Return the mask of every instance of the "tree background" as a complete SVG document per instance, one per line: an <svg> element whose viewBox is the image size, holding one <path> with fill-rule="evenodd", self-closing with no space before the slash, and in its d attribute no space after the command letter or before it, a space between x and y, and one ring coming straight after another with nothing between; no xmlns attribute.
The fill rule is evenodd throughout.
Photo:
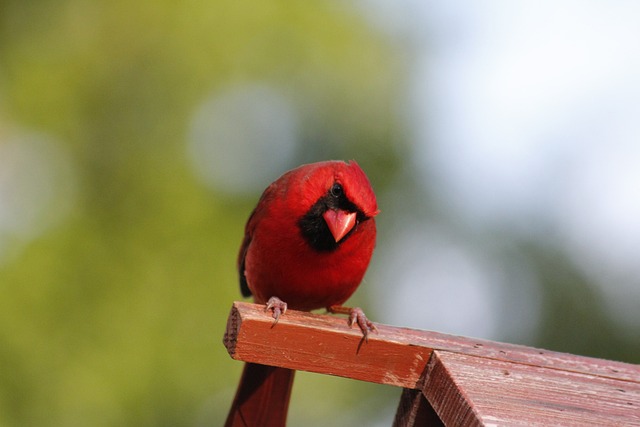
<svg viewBox="0 0 640 427"><path fill-rule="evenodd" d="M503 292L495 305L499 323L516 325L510 329L478 330L478 336L639 363L640 345L633 322L618 322L595 280L545 231L521 234L509 227L473 225L442 199L425 183L430 177L414 170L415 144L405 100L410 93L414 46L409 38L381 29L361 3L276 1L149 2L53 0L36 2L0 1L0 426L221 425L234 392L242 364L230 360L221 342L229 309L239 295L235 261L245 222L262 189L284 171L299 164L332 158L356 159L367 172L377 192L380 206L378 249L366 281L353 299L375 320L452 333L475 332L467 326L484 320L464 318L465 305L440 313L428 303L435 292L462 298L466 288L445 286L452 280L446 271L439 277L404 274L417 264L457 270L469 265L458 257L459 248L492 256L486 268L511 284L515 297ZM389 425L400 390L302 373L296 379L290 417L291 425ZM437 313L437 318L464 319L460 327L421 318L421 311ZM473 285L476 270L469 268L468 284ZM424 114L416 120L429 124L434 118ZM393 317L406 306L405 317ZM522 319L521 312L536 314Z"/></svg>

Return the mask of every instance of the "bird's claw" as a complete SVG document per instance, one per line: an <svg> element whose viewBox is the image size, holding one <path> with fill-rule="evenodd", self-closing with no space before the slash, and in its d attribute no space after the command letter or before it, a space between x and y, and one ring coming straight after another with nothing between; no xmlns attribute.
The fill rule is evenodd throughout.
<svg viewBox="0 0 640 427"><path fill-rule="evenodd" d="M281 315L285 314L287 310L287 303L279 299L278 297L272 296L267 302L265 307L265 311L272 310L273 312L273 317L275 320L272 327L276 325Z"/></svg>
<svg viewBox="0 0 640 427"><path fill-rule="evenodd" d="M368 335L370 331L377 333L377 329L375 325L367 318L362 309L358 307L355 307L350 310L348 323L351 328L356 323L362 331L364 340L368 343Z"/></svg>

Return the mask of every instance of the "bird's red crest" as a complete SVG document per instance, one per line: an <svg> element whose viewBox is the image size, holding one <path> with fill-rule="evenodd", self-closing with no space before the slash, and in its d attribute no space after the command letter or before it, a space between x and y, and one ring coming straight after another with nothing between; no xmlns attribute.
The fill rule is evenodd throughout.
<svg viewBox="0 0 640 427"><path fill-rule="evenodd" d="M368 217L374 217L379 213L376 198L371 185L366 175L356 161L352 160L347 163L343 161L326 161L301 166L291 171L292 174L303 174L299 182L303 188L299 188L303 204L305 210L314 204L318 199L326 194L334 183L340 183L343 187L347 198L353 203Z"/></svg>

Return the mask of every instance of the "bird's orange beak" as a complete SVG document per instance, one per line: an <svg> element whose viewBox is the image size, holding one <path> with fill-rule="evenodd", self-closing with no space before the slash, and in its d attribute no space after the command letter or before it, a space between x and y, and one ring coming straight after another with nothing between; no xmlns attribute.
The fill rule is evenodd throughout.
<svg viewBox="0 0 640 427"><path fill-rule="evenodd" d="M334 210L330 209L324 212L323 217L328 227L336 242L339 242L354 226L356 222L356 212L347 212L343 210Z"/></svg>

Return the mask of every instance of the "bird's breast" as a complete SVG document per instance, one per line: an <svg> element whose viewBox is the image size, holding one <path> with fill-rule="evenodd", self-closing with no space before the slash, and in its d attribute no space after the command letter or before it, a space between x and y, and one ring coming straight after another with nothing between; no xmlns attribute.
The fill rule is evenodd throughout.
<svg viewBox="0 0 640 427"><path fill-rule="evenodd" d="M373 220L368 220L357 225L357 229L341 242L335 250L328 252L315 250L297 233L273 233L266 229L264 234L257 232L247 252L245 270L248 284L257 303L265 303L271 296L276 296L286 302L291 309L310 310L322 308L337 304L341 304L351 296L360 283L365 273L375 246L375 224Z"/></svg>

